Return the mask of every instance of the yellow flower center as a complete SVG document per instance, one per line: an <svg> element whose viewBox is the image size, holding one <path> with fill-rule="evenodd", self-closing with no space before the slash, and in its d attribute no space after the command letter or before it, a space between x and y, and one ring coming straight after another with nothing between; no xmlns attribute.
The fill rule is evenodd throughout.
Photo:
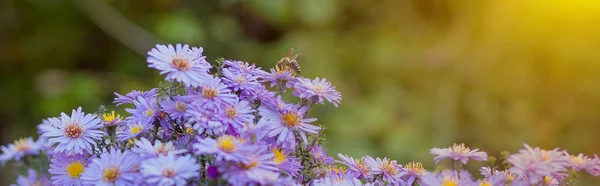
<svg viewBox="0 0 600 186"><path fill-rule="evenodd" d="M234 152L237 148L235 144L235 137L228 135L223 135L217 139L217 147L223 151L226 152Z"/></svg>
<svg viewBox="0 0 600 186"><path fill-rule="evenodd" d="M143 113L148 117L155 115L154 114L154 110L150 108L149 108Z"/></svg>
<svg viewBox="0 0 600 186"><path fill-rule="evenodd" d="M454 144L452 147L453 151L456 152L464 154L464 153L468 153L470 150L469 148L465 147L465 144L463 143L459 144Z"/></svg>
<svg viewBox="0 0 600 186"><path fill-rule="evenodd" d="M360 172L367 175L371 174L371 169L366 165L362 159L356 159L357 169L359 169Z"/></svg>
<svg viewBox="0 0 600 186"><path fill-rule="evenodd" d="M30 149L30 145L27 143L27 139L23 138L22 138L18 140L13 141L17 152L21 152L26 151Z"/></svg>
<svg viewBox="0 0 600 186"><path fill-rule="evenodd" d="M584 163L584 159L580 157L576 156L575 155L572 159L572 162L577 165L580 165Z"/></svg>
<svg viewBox="0 0 600 186"><path fill-rule="evenodd" d="M191 128L186 128L185 133L189 134L193 134L194 130Z"/></svg>
<svg viewBox="0 0 600 186"><path fill-rule="evenodd" d="M103 179L108 182L113 182L117 179L119 178L120 172L118 168L112 167L113 168L108 168L104 170L103 175Z"/></svg>
<svg viewBox="0 0 600 186"><path fill-rule="evenodd" d="M235 79L236 82L242 84L246 82L246 78L242 76L237 76Z"/></svg>
<svg viewBox="0 0 600 186"><path fill-rule="evenodd" d="M175 176L176 175L176 171L174 169L170 168L167 168L162 171L163 176L171 178Z"/></svg>
<svg viewBox="0 0 600 186"><path fill-rule="evenodd" d="M80 179L79 178L84 170L84 167L82 163L80 162L72 162L72 163L66 166L65 169L68 175L73 178L78 179Z"/></svg>
<svg viewBox="0 0 600 186"><path fill-rule="evenodd" d="M77 138L81 136L83 132L83 128L77 124L69 124L65 129L65 136L72 138Z"/></svg>
<svg viewBox="0 0 600 186"><path fill-rule="evenodd" d="M299 124L299 120L298 116L292 113L286 113L281 116L281 120L284 125L288 127L294 127Z"/></svg>
<svg viewBox="0 0 600 186"><path fill-rule="evenodd" d="M418 175L423 175L425 173L425 169L424 169L422 164L418 162L410 162L410 163L406 165L406 168L410 170L414 173Z"/></svg>
<svg viewBox="0 0 600 186"><path fill-rule="evenodd" d="M178 111L180 112L184 112L186 110L187 104L185 102L177 101L176 103L175 101L175 106Z"/></svg>
<svg viewBox="0 0 600 186"><path fill-rule="evenodd" d="M174 58L171 63L172 67L178 69L180 71L184 71L190 68L191 67L191 63L187 60L179 58Z"/></svg>
<svg viewBox="0 0 600 186"><path fill-rule="evenodd" d="M204 97L210 99L216 97L218 95L218 91L215 88L211 87L206 87L202 89L202 93Z"/></svg>
<svg viewBox="0 0 600 186"><path fill-rule="evenodd" d="M136 125L130 128L130 132L135 135L142 131L142 125L140 124L138 125Z"/></svg>
<svg viewBox="0 0 600 186"><path fill-rule="evenodd" d="M392 162L388 160L389 161L383 161L381 165L381 169L391 175L394 175L398 173L398 169L396 168L395 163L392 163Z"/></svg>
<svg viewBox="0 0 600 186"><path fill-rule="evenodd" d="M230 107L226 108L226 115L230 118L235 118L237 115L237 109L233 107Z"/></svg>
<svg viewBox="0 0 600 186"><path fill-rule="evenodd" d="M106 113L104 113L102 117L105 122L111 122L115 120L116 118L118 122L120 119L121 121L121 116L117 114L115 116L115 112L113 110L110 114Z"/></svg>
<svg viewBox="0 0 600 186"><path fill-rule="evenodd" d="M250 164L239 163L239 167L245 170L253 169L254 168L258 167L259 163L256 159L253 159L253 160L248 163Z"/></svg>
<svg viewBox="0 0 600 186"><path fill-rule="evenodd" d="M457 186L458 184L457 185L457 180L452 178L448 176L446 176L444 177L444 181L442 185L443 186Z"/></svg>
<svg viewBox="0 0 600 186"><path fill-rule="evenodd" d="M287 159L286 155L280 150L276 148L273 148L274 157L273 161L277 164L280 164L286 161Z"/></svg>

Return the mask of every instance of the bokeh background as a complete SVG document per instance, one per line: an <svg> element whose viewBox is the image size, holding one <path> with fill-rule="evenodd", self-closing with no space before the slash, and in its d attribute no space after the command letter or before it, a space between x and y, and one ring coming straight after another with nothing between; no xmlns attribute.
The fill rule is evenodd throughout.
<svg viewBox="0 0 600 186"><path fill-rule="evenodd" d="M338 109L330 105L320 106L311 114L328 128L325 146L332 156L340 152L355 156L369 155L391 157L403 164L411 160L423 162L427 168L433 168L433 161L427 150L432 147L445 147L461 141L472 147L483 149L495 155L504 150L515 152L524 143L549 149L558 146L571 151L591 154L600 152L598 133L600 120L600 3L596 0L375 0L371 1L347 0L98 0L2 0L0 6L0 142L6 144L20 137L35 135L35 126L44 119L83 105L85 112L94 112L102 103L112 109L113 92L126 93L133 89L146 90L157 85L161 78L156 71L146 68L145 53L157 43L186 43L204 48L209 60L223 57L256 63L265 68L271 68L291 47L303 54L299 59L305 78L324 77L331 81L343 95L342 103ZM8 183L4 177L0 185Z"/></svg>

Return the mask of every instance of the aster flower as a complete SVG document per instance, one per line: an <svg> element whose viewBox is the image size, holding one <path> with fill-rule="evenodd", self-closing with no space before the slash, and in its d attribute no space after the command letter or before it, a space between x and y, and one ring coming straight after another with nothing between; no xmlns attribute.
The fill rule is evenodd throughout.
<svg viewBox="0 0 600 186"><path fill-rule="evenodd" d="M266 148L256 148L252 151L248 151L245 156L248 161L235 163L228 167L220 166L218 171L223 173L223 177L227 179L230 184L237 185L244 185L246 183L258 180L262 177L262 175L279 172L279 170L273 160L274 157L272 153L266 152Z"/></svg>
<svg viewBox="0 0 600 186"><path fill-rule="evenodd" d="M52 120L44 127L45 132L41 135L48 138L46 144L47 147L56 145L54 152L71 152L79 154L92 151L92 146L96 145L95 140L101 139L104 133L103 131L99 130L102 126L99 119L94 115L90 114L86 114L81 111L81 107L73 111L71 116L66 115L65 113L61 113L60 119Z"/></svg>
<svg viewBox="0 0 600 186"><path fill-rule="evenodd" d="M11 184L11 186L50 186L52 185L45 174L40 174L38 178L38 174L35 170L31 169L28 169L27 174L27 176L19 175L16 181L17 184Z"/></svg>
<svg viewBox="0 0 600 186"><path fill-rule="evenodd" d="M2 150L2 154L0 154L0 165L4 165L7 161L12 159L19 160L23 157L27 155L38 155L42 148L44 143L44 139L40 138L35 142L31 136L27 138L23 138L16 140L11 144L6 145L8 146L0 146L0 150Z"/></svg>
<svg viewBox="0 0 600 186"><path fill-rule="evenodd" d="M280 173L265 173L267 174L262 174L257 177L254 181L256 183L249 183L249 185L254 186L301 186L290 176L283 177Z"/></svg>
<svg viewBox="0 0 600 186"><path fill-rule="evenodd" d="M163 144L160 140L156 140L153 145L148 139L144 138L139 138L141 139L135 142L135 147L131 150L134 152L139 154L141 159L154 158L160 156L158 155L162 155L166 156L171 154L175 155L179 155L188 151L184 149L176 149L171 141L164 143Z"/></svg>
<svg viewBox="0 0 600 186"><path fill-rule="evenodd" d="M120 124L123 118L118 114L114 114L116 113L113 111L110 113L104 113L102 117L102 122L105 127L114 126L116 126Z"/></svg>
<svg viewBox="0 0 600 186"><path fill-rule="evenodd" d="M186 185L188 180L195 177L199 175L200 166L195 159L191 155L181 156L178 157L171 153L165 156L160 156L144 161L141 165L141 172L146 179L146 183L152 184L163 185L173 185L182 186Z"/></svg>
<svg viewBox="0 0 600 186"><path fill-rule="evenodd" d="M538 148L532 148L525 143L525 149L522 149L517 153L511 155L506 159L512 166L510 171L525 181L532 185L541 183L545 177L556 176L561 176L566 170L569 165L569 158L563 154L565 153L558 150L557 148L549 151Z"/></svg>
<svg viewBox="0 0 600 186"><path fill-rule="evenodd" d="M284 141L294 137L294 131L298 132L306 145L308 140L307 141L306 133L311 133L316 134L322 128L310 124L308 124L317 120L316 118L304 118L307 111L309 107L301 107L293 105L285 105L280 111L276 111L262 107L259 108L259 113L262 117L259 122L262 125L266 125L267 135L269 137L273 137L277 136L277 145L280 145L284 143Z"/></svg>
<svg viewBox="0 0 600 186"><path fill-rule="evenodd" d="M341 161L337 161L337 162L345 165L348 166L348 171L353 174L359 179L365 178L365 179L369 180L373 178L372 172L370 167L366 164L365 165L364 159L355 159L346 155L342 154L338 154L338 158L339 157Z"/></svg>
<svg viewBox="0 0 600 186"><path fill-rule="evenodd" d="M404 184L405 181L400 178L405 175L407 175L406 174L402 168L402 166L398 164L396 160L391 160L387 158L382 159L378 158L374 159L369 156L365 156L367 157L364 157L365 164L366 164L371 168L373 175L382 175L383 181L385 181L391 184Z"/></svg>
<svg viewBox="0 0 600 186"><path fill-rule="evenodd" d="M131 139L136 138L143 134L148 133L153 126L151 123L142 123L138 121L137 123L129 123L129 124L125 126L121 126L117 131L117 139L120 141L125 141Z"/></svg>
<svg viewBox="0 0 600 186"><path fill-rule="evenodd" d="M347 172L343 172L339 174L332 174L323 178L317 179L312 181L310 185L313 186L363 186L363 183L352 174ZM389 183L393 186L395 184Z"/></svg>
<svg viewBox="0 0 600 186"><path fill-rule="evenodd" d="M423 177L421 183L420 181L420 185L425 186L444 186L449 185L447 186L457 185L455 186L464 185L471 185L475 183L471 180L471 176L468 172L464 171L460 171L460 175L455 172L457 171L453 171L447 170L437 173L431 173L424 176Z"/></svg>
<svg viewBox="0 0 600 186"><path fill-rule="evenodd" d="M150 100L150 99L139 96L136 100L133 100L133 104L135 105L135 109L128 108L124 109L128 112L132 114L132 116L128 117L129 122L136 123L152 123L155 119L155 117L158 113L158 108L155 102Z"/></svg>
<svg viewBox="0 0 600 186"><path fill-rule="evenodd" d="M416 180L420 179L425 175L427 174L427 171L424 169L422 164L418 162L411 162L407 164L406 164L404 168L404 169L406 173L405 177L407 177L407 183L408 185L412 185Z"/></svg>
<svg viewBox="0 0 600 186"><path fill-rule="evenodd" d="M235 100L233 104L227 105L224 109L220 109L220 117L218 117L224 125L226 124L233 128L235 131L239 131L244 127L245 123L251 123L254 121L255 117L254 113L257 111L251 108L250 102L244 100L240 101Z"/></svg>
<svg viewBox="0 0 600 186"><path fill-rule="evenodd" d="M224 120L226 116L217 114L218 108L209 109L198 103L192 103L189 107L185 117L189 118L189 122L194 123L193 128L199 132L197 133L206 133L215 135L219 135L225 132L228 126L224 124L221 120Z"/></svg>
<svg viewBox="0 0 600 186"><path fill-rule="evenodd" d="M224 63L231 72L237 73L248 74L261 77L266 75L269 74L260 68L262 67L256 67L255 64L250 65L249 63L240 61L232 60L225 60Z"/></svg>
<svg viewBox="0 0 600 186"><path fill-rule="evenodd" d="M576 156L574 155L568 155L569 162L569 166L574 170L578 172L581 170L585 170L590 174L594 176L596 176L600 175L600 161L597 157L597 156L593 159L586 156L581 153Z"/></svg>
<svg viewBox="0 0 600 186"><path fill-rule="evenodd" d="M326 81L326 78L320 79L317 77L314 81L306 78L298 78L297 82L294 85L294 90L293 94L298 97L306 99L311 100L316 103L324 104L324 99L333 104L337 107L341 100L341 93L335 90L335 86L332 86L330 82Z"/></svg>
<svg viewBox="0 0 600 186"><path fill-rule="evenodd" d="M318 145L315 145L311 148L310 153L314 160L315 160L321 164L330 165L334 162L334 159L326 154L326 150L322 148L322 147Z"/></svg>
<svg viewBox="0 0 600 186"><path fill-rule="evenodd" d="M71 156L62 154L55 154L51 160L49 172L52 175L51 178L53 180L52 185L79 186L83 185L81 178L81 176L86 170L87 172L86 166L89 162L88 161L88 155L80 154L76 154Z"/></svg>
<svg viewBox="0 0 600 186"><path fill-rule="evenodd" d="M119 150L112 149L108 152L101 153L99 158L94 158L90 164L86 167L86 171L81 175L81 179L84 180L85 184L96 185L131 185L139 180L139 164L137 155L133 154L128 151L122 152Z"/></svg>
<svg viewBox="0 0 600 186"><path fill-rule="evenodd" d="M196 87L210 77L208 73L211 67L202 55L203 49L201 48L190 49L188 45L177 44L174 48L172 45L158 45L150 51L148 53L147 63L149 67L159 70L161 75L167 74L165 79L180 82L186 86Z"/></svg>
<svg viewBox="0 0 600 186"><path fill-rule="evenodd" d="M465 147L464 143L459 145L455 144L451 147L447 148L440 149L442 148L432 148L430 151L431 155L432 154L437 156L433 159L437 163L442 160L447 158L455 161L459 161L463 164L466 164L469 159L472 159L478 161L487 161L487 153L483 152L481 152L477 149L472 150L467 147Z"/></svg>
<svg viewBox="0 0 600 186"><path fill-rule="evenodd" d="M230 135L221 135L217 139L207 138L197 138L198 142L192 146L195 150L194 153L198 155L209 154L215 154L216 160L219 161L247 161L246 155L247 151L252 150L245 145L242 140Z"/></svg>
<svg viewBox="0 0 600 186"><path fill-rule="evenodd" d="M261 84L258 88L246 92L242 92L240 95L240 99L243 99L251 101L251 102L256 101L261 101L261 103L263 103L267 102L275 97L276 97L276 93L268 90L265 86Z"/></svg>
<svg viewBox="0 0 600 186"><path fill-rule="evenodd" d="M172 118L170 119L179 120L183 118L186 112L188 104L190 104L191 101L182 96L175 96L171 99L167 98L166 100L162 101L161 105L164 112L166 112Z"/></svg>
<svg viewBox="0 0 600 186"><path fill-rule="evenodd" d="M157 90L158 89L154 88L148 91L138 91L134 90L128 93L124 96L117 93L116 92L114 93L117 97L116 99L115 97L114 104L115 102L117 106L128 103L131 103L139 97L148 98L146 99L154 98L156 95Z"/></svg>
<svg viewBox="0 0 600 186"><path fill-rule="evenodd" d="M259 76L256 76L251 74L233 71L228 68L224 68L222 72L223 72L223 82L229 86L232 90L237 91L248 91L253 90L260 87L260 83L258 81Z"/></svg>
<svg viewBox="0 0 600 186"><path fill-rule="evenodd" d="M291 88L296 80L296 79L290 71L277 71L271 67L270 72L272 72L263 76L263 82L270 82L270 87L273 87L279 84L283 83L282 87L284 86L283 85L288 88Z"/></svg>
<svg viewBox="0 0 600 186"><path fill-rule="evenodd" d="M201 84L200 83L200 88L201 88L200 92L195 91L191 91L186 98L194 101L194 102L199 104L206 108L213 108L223 106L228 103L232 103L235 99L236 95L231 93L231 90L227 88L227 85L223 84L220 78L216 77L211 77Z"/></svg>
<svg viewBox="0 0 600 186"><path fill-rule="evenodd" d="M300 163L296 157L292 156L290 152L287 152L282 149L276 147L272 149L274 158L273 157L273 161L281 171L290 176L297 176L300 171L302 167Z"/></svg>

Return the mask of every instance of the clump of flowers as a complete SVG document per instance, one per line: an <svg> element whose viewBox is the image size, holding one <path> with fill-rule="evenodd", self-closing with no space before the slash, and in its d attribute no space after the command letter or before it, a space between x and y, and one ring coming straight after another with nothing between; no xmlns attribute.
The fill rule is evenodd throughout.
<svg viewBox="0 0 600 186"><path fill-rule="evenodd" d="M449 169L440 168L430 172L419 162L401 162L392 159L368 156L357 158L338 153L338 159L329 156L322 145L323 127L308 113L317 105L330 104L338 108L342 99L341 93L325 78L307 78L298 76L301 70L296 60L297 55L284 57L275 67L265 71L253 64L234 60L217 59L215 63L210 64L202 53L204 48L178 44L174 45L158 45L148 52L147 65L167 77L158 87L145 91L134 90L123 95L116 92L115 105L124 107L128 114L108 110L103 106L94 113L86 112L81 108L73 109L70 115L64 113L44 120L38 127L40 136L36 141L31 137L21 139L0 148L0 165L13 164L22 174L16 180L17 185L371 185L471 186L508 185L552 185L573 183L573 174L582 170L594 176L600 175L600 159L596 156L572 155L560 149L545 150L528 146L514 154L507 155L501 165L496 165L486 152L469 148L464 144L454 145L448 148L434 148L430 150L436 164L451 161L455 164ZM470 161L490 161L492 165L481 168L482 178L478 180L462 167ZM281 99L285 92L298 98L297 103Z"/></svg>

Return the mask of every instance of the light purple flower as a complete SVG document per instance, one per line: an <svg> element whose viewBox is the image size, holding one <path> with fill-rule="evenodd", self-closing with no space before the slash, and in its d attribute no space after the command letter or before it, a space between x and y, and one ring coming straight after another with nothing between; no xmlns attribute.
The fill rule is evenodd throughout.
<svg viewBox="0 0 600 186"><path fill-rule="evenodd" d="M423 177L420 183L420 185L425 186L439 186L452 185L461 186L463 185L468 186L473 184L475 183L471 180L471 176L468 172L464 171L461 171L459 176L455 171L451 170L448 170L437 173L430 173L424 176Z"/></svg>
<svg viewBox="0 0 600 186"><path fill-rule="evenodd" d="M291 72L286 70L284 71L279 71L279 72L272 68L270 69L271 73L265 75L263 79L263 82L270 82L270 87L274 87L275 86L279 83L285 83L285 87L290 88L292 87L296 80L296 79L292 74Z"/></svg>
<svg viewBox="0 0 600 186"><path fill-rule="evenodd" d="M148 139L144 138L141 138L135 142L135 147L131 150L134 152L139 154L140 155L140 159L145 159L158 157L160 155L166 156L170 154L177 155L187 152L187 150L183 149L176 149L175 147L171 141L163 143L159 140L156 140L153 145Z"/></svg>
<svg viewBox="0 0 600 186"><path fill-rule="evenodd" d="M404 169L406 173L405 177L408 185L412 185L415 181L422 179L422 177L426 175L427 173L428 172L424 169L422 164L418 162L410 162L404 166Z"/></svg>
<svg viewBox="0 0 600 186"><path fill-rule="evenodd" d="M167 98L166 100L162 101L161 106L162 106L162 110L168 114L169 114L170 118L174 120L178 120L182 119L185 115L186 113L187 107L191 102L191 101L182 96L175 96L171 99Z"/></svg>
<svg viewBox="0 0 600 186"><path fill-rule="evenodd" d="M117 93L116 92L114 93L117 97L116 99L115 97L114 103L118 106L122 104L131 103L139 97L142 97L147 99L154 98L156 95L157 90L158 89L154 88L148 91L138 91L134 90L128 93L124 96Z"/></svg>
<svg viewBox="0 0 600 186"><path fill-rule="evenodd" d="M193 100L193 103L197 103L201 105L205 108L212 108L224 106L235 101L236 95L231 93L231 91L226 85L221 82L220 78L216 77L211 77L201 84L200 85L200 91L190 91L186 97L188 99Z"/></svg>
<svg viewBox="0 0 600 186"><path fill-rule="evenodd" d="M198 155L211 154L215 155L217 161L247 161L246 154L247 152L253 150L243 142L244 141L233 136L229 135L221 135L217 139L207 138L198 138L198 143L194 144L193 147L196 151L194 153Z"/></svg>
<svg viewBox="0 0 600 186"><path fill-rule="evenodd" d="M371 168L373 175L382 175L383 180L391 184L403 184L406 182L400 178L407 174L402 168L402 166L398 164L396 160L391 160L387 158L382 159L378 158L374 159L367 155L364 159L365 163Z"/></svg>
<svg viewBox="0 0 600 186"><path fill-rule="evenodd" d="M161 155L156 158L154 158L144 161L141 165L141 172L146 179L146 183L150 184L161 185L173 185L182 186L186 185L189 180L198 176L199 174L200 166L197 162L195 158L190 155L182 156L176 156L172 153L165 156Z"/></svg>
<svg viewBox="0 0 600 186"><path fill-rule="evenodd" d="M228 68L224 68L223 71L223 82L229 86L233 91L249 91L254 90L258 88L260 88L260 84L258 81L259 76L256 76L251 74L233 71Z"/></svg>
<svg viewBox="0 0 600 186"><path fill-rule="evenodd" d="M189 122L194 123L192 128L196 130L200 133L206 133L216 135L220 135L224 133L228 126L221 121L223 117L227 117L222 115L218 114L218 108L207 108L199 103L192 103L189 107L185 117L189 118Z"/></svg>
<svg viewBox="0 0 600 186"><path fill-rule="evenodd" d="M478 161L487 161L487 153L483 152L480 152L479 149L474 149L472 150L464 145L465 144L454 144L454 145L448 148L432 148L430 151L431 154L435 155L434 161L437 163L442 160L447 158L455 161L459 161L463 164L466 164L469 159L472 159Z"/></svg>
<svg viewBox="0 0 600 186"><path fill-rule="evenodd" d="M158 113L158 107L155 101L139 96L141 97L137 97L137 99L133 100L133 104L135 105L135 109L128 108L124 109L128 112L132 114L133 115L127 118L128 122L133 123L151 123L155 120Z"/></svg>
<svg viewBox="0 0 600 186"><path fill-rule="evenodd" d="M331 174L323 178L318 179L314 180L309 184L312 186L363 186L363 183L352 174L348 172L340 172L337 174ZM388 184L394 185L396 185L392 183Z"/></svg>
<svg viewBox="0 0 600 186"><path fill-rule="evenodd" d="M261 67L256 67L255 64L250 65L249 63L240 61L232 60L225 60L224 63L226 66L230 71L235 73L250 74L250 75L262 77L268 74L268 73L261 69Z"/></svg>
<svg viewBox="0 0 600 186"><path fill-rule="evenodd" d="M219 109L220 117L218 117L223 124L226 124L233 128L237 132L241 131L244 127L246 123L253 123L255 118L254 114L257 110L252 109L250 103L247 101L241 100L243 101L239 101L235 100L233 104L229 104L222 109Z"/></svg>
<svg viewBox="0 0 600 186"><path fill-rule="evenodd" d="M131 185L140 180L138 156L127 151L123 152L119 150L112 149L108 152L101 153L99 158L92 159L90 164L86 167L86 171L81 176L81 178L85 184L96 185Z"/></svg>
<svg viewBox="0 0 600 186"><path fill-rule="evenodd" d="M48 139L45 145L49 147L56 145L54 152L71 152L79 154L92 151L92 146L96 145L95 140L101 139L104 133L100 128L103 127L99 118L91 114L86 114L81 111L81 106L78 109L73 111L71 116L66 115L65 113L61 113L60 119L51 119L49 123L43 127L45 132L41 135Z"/></svg>
<svg viewBox="0 0 600 186"><path fill-rule="evenodd" d="M44 174L40 174L38 178L38 174L35 170L31 169L28 169L27 174L27 176L19 175L16 181L16 184L11 184L11 186L51 186L52 184L48 179L48 177Z"/></svg>
<svg viewBox="0 0 600 186"><path fill-rule="evenodd" d="M364 162L364 159L355 159L346 155L342 154L338 154L338 158L339 157L341 161L337 161L337 162L345 165L348 166L348 172L352 173L359 179L365 178L365 179L369 180L373 178L372 172L370 167Z"/></svg>
<svg viewBox="0 0 600 186"><path fill-rule="evenodd" d="M43 138L40 138L35 142L31 136L27 138L23 138L15 141L11 144L6 145L8 146L0 146L0 150L2 150L2 154L0 154L0 165L4 165L7 161L13 159L17 161L23 157L27 155L38 155L42 149L45 142Z"/></svg>
<svg viewBox="0 0 600 186"><path fill-rule="evenodd" d="M596 155L593 159L586 156L581 153L577 155L578 156L568 154L569 161L569 165L572 169L576 171L585 170L590 174L594 176L599 176L600 174L600 161Z"/></svg>
<svg viewBox="0 0 600 186"><path fill-rule="evenodd" d="M522 179L533 185L541 183L545 177L562 177L565 173L569 164L569 160L567 156L565 156L564 152L557 149L554 149L549 151L538 148L532 148L525 143L525 149L522 149L517 153L510 155L507 160L512 166L510 171Z"/></svg>
<svg viewBox="0 0 600 186"><path fill-rule="evenodd" d="M322 147L318 145L315 145L311 148L310 153L311 155L314 159L315 160L321 164L330 165L334 162L334 159L326 154L326 150L322 148Z"/></svg>
<svg viewBox="0 0 600 186"><path fill-rule="evenodd" d="M62 154L55 154L51 160L49 172L52 175L51 178L53 180L52 185L78 186L83 185L81 177L82 174L87 171L86 167L89 162L88 159L88 155L80 154L76 154L71 156Z"/></svg>
<svg viewBox="0 0 600 186"><path fill-rule="evenodd" d="M273 160L274 157L272 153L266 152L266 148L256 148L252 151L248 151L245 156L248 161L242 162L237 162L228 167L223 166L219 167L219 172L223 172L223 178L227 179L230 184L237 185L245 185L245 183L256 181L261 179L262 175L279 172L279 170Z"/></svg>
<svg viewBox="0 0 600 186"><path fill-rule="evenodd" d="M116 134L119 141L124 141L135 138L139 137L140 135L148 133L153 126L151 123L142 123L138 121L133 121L132 119L132 122L138 122L136 123L130 123L126 125L122 126L119 127Z"/></svg>
<svg viewBox="0 0 600 186"><path fill-rule="evenodd" d="M167 74L165 79L180 82L186 86L191 87L196 87L210 77L208 73L211 67L202 55L203 49L199 48L190 49L188 45L177 44L174 48L172 45L158 45L150 51L148 53L147 63L149 67L159 70L161 75Z"/></svg>
<svg viewBox="0 0 600 186"><path fill-rule="evenodd" d="M320 127L308 124L317 120L316 118L304 118L307 111L309 107L301 107L293 105L286 105L279 111L274 110L263 107L259 107L259 113L262 117L259 122L259 125L266 125L266 131L268 137L273 137L277 136L277 145L280 146L287 140L294 137L294 131L297 131L300 135L304 143L307 144L307 138L306 133L311 133L316 134L322 128ZM296 147L293 143L291 148Z"/></svg>
<svg viewBox="0 0 600 186"><path fill-rule="evenodd" d="M341 93L335 90L335 86L332 86L330 82L326 81L326 78L321 79L317 77L314 81L306 78L298 78L294 85L294 90L293 94L298 97L311 100L316 103L324 104L324 99L333 104L337 107L341 100Z"/></svg>
<svg viewBox="0 0 600 186"><path fill-rule="evenodd" d="M276 147L274 147L272 151L273 151L273 156L274 156L273 160L279 169L283 172L290 176L297 176L299 173L302 167L300 163L296 157L291 155L291 152L288 152L282 149L280 149Z"/></svg>

